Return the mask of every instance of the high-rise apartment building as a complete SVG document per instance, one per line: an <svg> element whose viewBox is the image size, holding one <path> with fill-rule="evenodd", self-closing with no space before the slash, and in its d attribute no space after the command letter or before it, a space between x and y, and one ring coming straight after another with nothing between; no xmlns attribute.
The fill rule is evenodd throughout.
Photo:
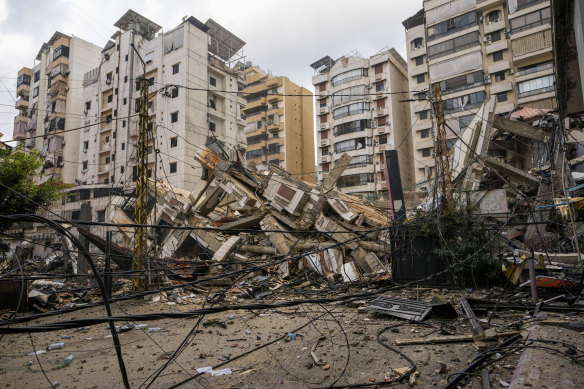
<svg viewBox="0 0 584 389"><path fill-rule="evenodd" d="M409 104L402 102L408 98L408 93L400 93L408 90L407 64L394 48L364 59L357 55L347 55L335 60L327 56L312 64L316 74L312 80L316 93L317 161L317 178L319 183L326 178L336 161L345 152L352 157L351 162L337 182L337 188L344 193L355 194L371 200L387 198L387 186L384 169L384 150L396 149L398 153L401 179L404 187L413 183L413 167L411 159L411 141Z"/></svg>
<svg viewBox="0 0 584 389"><path fill-rule="evenodd" d="M43 44L36 58L33 68L23 68L18 72L16 108L20 111L15 120L13 137L28 150L36 149L42 152L45 158L45 163L41 171L41 181L45 181L51 177L59 178L68 183L74 183L77 176L77 163L79 155L79 133L77 129L83 125L82 97L83 93L82 81L85 73L99 64L101 48L77 37L71 37L56 31L49 41Z"/></svg>
<svg viewBox="0 0 584 389"><path fill-rule="evenodd" d="M432 85L440 83L446 120L452 131L448 129L449 146L455 142L457 134L467 127L484 101L490 98L496 98L496 114L503 114L511 111L517 106L526 106L536 108L555 108L555 81L553 65L550 0L428 0L423 2L423 9L403 22L406 32L409 84L415 101L411 103L413 147L416 183L423 183L435 174L433 119L431 101Z"/></svg>
<svg viewBox="0 0 584 389"><path fill-rule="evenodd" d="M157 24L130 10L114 25L119 28L101 52L101 63L84 75L82 107L80 111L84 116L84 127L81 131L78 146L80 154L77 177L84 184L103 184L132 186L135 179L140 104L147 104L148 116L148 178L163 179L173 185L190 191L200 189L205 185L206 173L193 157L202 152L208 139L215 138L223 142L227 153L245 152L244 121L241 116L241 109L245 102L237 93L244 87L243 73L233 69L226 64L245 43L212 20L203 23L192 17L187 18L178 26L163 33ZM148 101L140 101L140 83L144 78L149 82ZM230 42L231 46L226 46L224 42Z"/></svg>
<svg viewBox="0 0 584 389"><path fill-rule="evenodd" d="M313 97L311 92L304 88L297 85L284 76L275 77L266 73L257 67L252 66L245 69L247 88L242 91L247 103L243 111L247 121L246 132L247 148L246 159L249 166L255 165L256 170L267 170L270 164L284 169L302 179L309 182L315 182L314 134Z"/></svg>

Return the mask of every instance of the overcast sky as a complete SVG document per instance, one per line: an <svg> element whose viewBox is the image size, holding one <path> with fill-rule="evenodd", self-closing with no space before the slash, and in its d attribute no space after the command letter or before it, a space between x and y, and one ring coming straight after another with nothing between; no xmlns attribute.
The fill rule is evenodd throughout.
<svg viewBox="0 0 584 389"><path fill-rule="evenodd" d="M291 1L257 0L240 1L230 0L146 0L138 1L102 0L0 0L0 51L3 57L0 62L0 133L4 133L3 141L12 139L13 120L17 112L14 108L17 71L24 66L32 67L36 56L43 42L47 42L56 30L69 35L74 35L102 47L116 30L113 24L130 8L162 26L164 30L170 30L179 24L184 15L193 16L204 22L210 17L246 42L243 50L248 60L275 75L284 75L313 92L311 81L313 70L309 65L327 54L335 59L354 50L367 57L376 53L386 47L395 47L405 59L405 31L401 22L421 9L423 0L334 0L320 1L298 0Z"/></svg>

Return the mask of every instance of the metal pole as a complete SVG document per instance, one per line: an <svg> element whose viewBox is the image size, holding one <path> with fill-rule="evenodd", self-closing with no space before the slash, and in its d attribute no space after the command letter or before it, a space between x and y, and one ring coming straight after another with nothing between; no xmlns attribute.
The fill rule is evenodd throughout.
<svg viewBox="0 0 584 389"><path fill-rule="evenodd" d="M105 265L105 271L104 282L107 298L111 300L112 286L111 261L111 247L113 231L106 231L106 242Z"/></svg>

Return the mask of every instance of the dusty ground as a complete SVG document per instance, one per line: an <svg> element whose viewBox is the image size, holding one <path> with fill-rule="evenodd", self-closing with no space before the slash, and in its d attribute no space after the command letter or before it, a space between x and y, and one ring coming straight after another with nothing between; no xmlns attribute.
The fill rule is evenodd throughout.
<svg viewBox="0 0 584 389"><path fill-rule="evenodd" d="M259 388L291 388L326 387L338 380L337 385L379 382L396 375L394 370L408 366L408 362L397 354L381 346L375 339L379 329L396 324L403 324L381 336L390 345L395 347L395 339L440 335L439 326L455 334L470 333L470 328L466 319L447 319L431 318L425 321L435 327L411 324L385 316L379 316L355 306L307 305L293 308L257 312L243 311L230 311L207 316L205 322L217 319L226 323L227 329L217 326L201 326L194 339L175 362L151 386L164 389L196 374L196 369L216 365L281 336L315 318L312 324L297 332L294 340L278 342L223 366L231 369L232 374L213 377L207 373L182 387L228 388L240 383ZM45 349L50 343L65 342L65 348L37 355L50 382L57 381L62 388L102 388L123 387L110 334L104 323L85 329L58 331L29 335L7 335L1 340L0 359L0 387L46 388L50 387L35 357L26 354L32 352L31 339L37 350ZM197 321L197 317L186 319L167 319L148 322L148 326L163 328L161 332L149 333L142 329L136 329L120 334L124 358L132 387L137 388L159 367L167 361L166 353L172 353ZM419 373L417 387L443 387L449 374L461 371L479 352L473 342L452 344L433 344L396 347L416 362ZM169 305L165 302L133 301L114 303L112 308L115 315L168 311L179 312L201 307L202 295L185 299L186 305ZM511 381L521 350L489 366L493 388L500 387ZM543 374L572 374L582 380L581 367L558 355L544 361L549 367ZM97 307L32 322L28 325L53 321L106 315L104 309ZM569 342L584 342L581 335L572 330L547 327L545 335ZM525 317L523 312L502 312L491 321L494 327L500 329ZM320 337L324 338L314 352L322 362L316 365L310 354L311 349ZM480 388L480 380L472 375L466 387ZM565 316L548 314L548 318L566 319ZM63 360L73 354L73 360L66 366ZM445 372L439 374L440 362L446 365ZM574 388L584 387L575 377ZM571 321L582 322L582 317L574 316ZM407 387L407 383L398 383L394 387ZM395 297L416 297L406 293Z"/></svg>

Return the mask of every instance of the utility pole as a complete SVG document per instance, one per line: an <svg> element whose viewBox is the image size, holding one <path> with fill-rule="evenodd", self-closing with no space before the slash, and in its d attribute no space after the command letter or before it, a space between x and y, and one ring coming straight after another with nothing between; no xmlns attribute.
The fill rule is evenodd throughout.
<svg viewBox="0 0 584 389"><path fill-rule="evenodd" d="M134 247L133 270L139 272L134 278L134 286L140 288L144 288L144 275L140 273L145 269L145 260L148 252L147 247L147 233L146 229L143 225L147 224L148 191L147 176L147 166L148 160L147 149L148 131L147 133L148 117L147 107L148 97L148 90L149 84L145 77L142 77L140 87L140 108L138 133L137 154L136 192L135 211L135 222L139 225L135 228L134 239Z"/></svg>
<svg viewBox="0 0 584 389"><path fill-rule="evenodd" d="M436 145L438 160L438 167L440 176L442 192L447 202L453 199L452 185L452 180L450 170L448 155L448 149L446 141L446 135L444 115L443 105L440 84L435 82L434 87L434 108L437 124L437 134Z"/></svg>

